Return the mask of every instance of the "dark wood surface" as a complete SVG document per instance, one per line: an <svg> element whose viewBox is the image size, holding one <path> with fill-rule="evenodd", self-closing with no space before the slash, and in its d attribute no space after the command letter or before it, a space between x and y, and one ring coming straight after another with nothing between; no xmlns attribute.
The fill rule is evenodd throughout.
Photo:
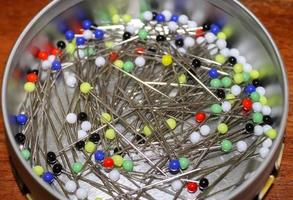
<svg viewBox="0 0 293 200"><path fill-rule="evenodd" d="M289 85L293 84L293 31L291 26L293 26L293 0L241 0L245 5L254 12L256 16L260 19L271 33L279 48L284 59L287 70L289 82ZM0 63L1 65L0 72L1 79L2 81L4 68L7 58L12 47L17 38L23 29L32 17L50 1L47 0L1 0L0 5L1 9L0 16ZM286 200L293 199L293 125L293 111L291 106L289 113L287 131L286 143L280 174L276 180L266 199L279 200L279 199ZM1 114L0 121L0 191L0 199L22 200L24 199L19 190L12 174L7 155L8 153L5 144L5 139L2 115ZM293 102L293 86L290 89L290 106Z"/></svg>

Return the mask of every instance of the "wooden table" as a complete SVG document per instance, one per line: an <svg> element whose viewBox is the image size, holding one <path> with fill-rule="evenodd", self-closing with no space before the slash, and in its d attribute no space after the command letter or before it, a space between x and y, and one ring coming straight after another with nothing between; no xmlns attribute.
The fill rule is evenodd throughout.
<svg viewBox="0 0 293 200"><path fill-rule="evenodd" d="M291 25L293 26L293 0L243 0L241 1L257 15L271 33L278 46L285 61L289 80L289 85L293 84L293 31ZM0 25L0 63L2 67L0 69L1 79L2 81L5 63L12 47L17 38L23 29L32 17L50 1L46 0L7 0L3 1L1 0ZM293 107L291 107L289 113L287 132L286 145L280 174L266 199L281 200L293 199L293 144L293 133L292 134L293 126ZM1 116L0 153L0 199L5 199L22 200L24 199L19 190L12 174L10 165L8 161L8 153L6 148L2 115ZM290 104L293 104L293 86L290 89Z"/></svg>

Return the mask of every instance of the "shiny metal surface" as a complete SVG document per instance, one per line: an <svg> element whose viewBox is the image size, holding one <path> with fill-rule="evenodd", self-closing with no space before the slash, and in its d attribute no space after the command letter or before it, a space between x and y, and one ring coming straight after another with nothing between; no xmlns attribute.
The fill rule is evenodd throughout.
<svg viewBox="0 0 293 200"><path fill-rule="evenodd" d="M235 32L233 38L233 47L239 48L241 52L254 67L258 68L265 80L267 90L269 91L268 97L274 99L273 111L273 115L276 119L277 128L279 131L279 135L275 142L270 154L266 160L261 163L256 160L249 163L249 165L245 165L229 178L236 179L240 179L246 174L255 170L254 175L228 194L230 199L251 199L261 188L272 169L278 153L283 137L288 110L288 90L286 74L283 65L282 60L277 49L270 36L258 20L246 9L238 1L228 0L185 0L161 1L121 0L56 0L51 3L34 18L21 35L15 45L8 60L4 77L2 92L2 106L9 143L9 147L14 164L24 181L31 191L32 195L35 199L60 199L64 198L45 184L39 178L35 176L19 156L12 132L15 128L11 118L16 113L21 102L24 97L23 89L24 77L28 66L34 66L37 62L30 56L31 48L41 48L49 41L56 41L63 36L56 31L65 22L73 22L85 17L90 17L94 19L99 23L101 11L108 9L111 6L116 8L120 14L129 13L138 18L142 6L152 9L159 10L168 9L188 15L200 24L207 20L219 20L234 27Z"/></svg>

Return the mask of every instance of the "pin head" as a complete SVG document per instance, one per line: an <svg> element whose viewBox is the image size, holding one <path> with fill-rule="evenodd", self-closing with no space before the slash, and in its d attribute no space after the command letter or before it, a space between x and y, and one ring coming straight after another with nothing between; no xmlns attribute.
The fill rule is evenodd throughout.
<svg viewBox="0 0 293 200"><path fill-rule="evenodd" d="M97 133L92 133L90 136L89 140L92 142L97 144L100 140L100 135Z"/></svg>
<svg viewBox="0 0 293 200"><path fill-rule="evenodd" d="M73 163L73 165L71 167L72 171L76 174L77 174L82 171L83 165L81 162L77 162Z"/></svg>
<svg viewBox="0 0 293 200"><path fill-rule="evenodd" d="M25 125L27 123L28 119L27 115L23 114L20 114L16 116L16 122L20 125Z"/></svg>
<svg viewBox="0 0 293 200"><path fill-rule="evenodd" d="M101 114L101 119L100 119L102 123L107 123L111 122L112 118L112 116L108 113L105 112Z"/></svg>
<svg viewBox="0 0 293 200"><path fill-rule="evenodd" d="M180 167L183 171L184 170L188 168L190 163L188 158L184 157L180 157L182 158L179 158Z"/></svg>
<svg viewBox="0 0 293 200"><path fill-rule="evenodd" d="M53 183L55 177L54 177L53 173L47 171L47 172L44 173L42 177L45 182L49 184Z"/></svg>
<svg viewBox="0 0 293 200"><path fill-rule="evenodd" d="M244 110L246 111L250 111L252 109L252 105L253 103L250 98L244 98L242 101L242 105Z"/></svg>
<svg viewBox="0 0 293 200"><path fill-rule="evenodd" d="M54 152L48 152L47 155L47 159L48 163L52 164L56 163L57 156L56 155Z"/></svg>
<svg viewBox="0 0 293 200"><path fill-rule="evenodd" d="M273 119L268 115L264 115L263 118L263 122L268 125L272 125L273 123Z"/></svg>
<svg viewBox="0 0 293 200"><path fill-rule="evenodd" d="M105 133L105 138L110 139L108 140L112 140L115 139L116 135L116 133L114 129L110 128L111 129L107 129Z"/></svg>
<svg viewBox="0 0 293 200"><path fill-rule="evenodd" d="M248 123L245 125L245 129L247 133L253 133L254 129L254 125L252 123Z"/></svg>
<svg viewBox="0 0 293 200"><path fill-rule="evenodd" d="M261 86L261 81L258 79L254 79L252 82L252 83L256 88Z"/></svg>
<svg viewBox="0 0 293 200"><path fill-rule="evenodd" d="M74 181L70 180L65 183L65 187L66 191L70 193L74 193L76 191L77 187L76 183Z"/></svg>
<svg viewBox="0 0 293 200"><path fill-rule="evenodd" d="M201 123L204 121L205 121L206 117L206 114L203 112L198 112L195 114L195 118L196 122Z"/></svg>
<svg viewBox="0 0 293 200"><path fill-rule="evenodd" d="M134 168L133 162L130 160L124 160L122 165L124 170L126 170L128 172L132 172L133 170L133 166Z"/></svg>
<svg viewBox="0 0 293 200"><path fill-rule="evenodd" d="M272 128L271 128L265 132L265 134L268 138L272 139L272 140L276 138L277 136L278 135L276 130Z"/></svg>
<svg viewBox="0 0 293 200"><path fill-rule="evenodd" d="M103 166L107 169L111 169L114 168L114 160L111 158L110 157L106 157L103 162Z"/></svg>
<svg viewBox="0 0 293 200"><path fill-rule="evenodd" d="M94 33L95 37L97 40L101 40L104 39L104 34L105 34L103 30L100 29L96 29Z"/></svg>
<svg viewBox="0 0 293 200"><path fill-rule="evenodd" d="M48 57L49 56L47 52L43 51L40 51L38 54L38 58L41 60L46 60Z"/></svg>
<svg viewBox="0 0 293 200"><path fill-rule="evenodd" d="M232 56L228 58L228 62L232 65L235 65L237 63L237 59L234 57Z"/></svg>
<svg viewBox="0 0 293 200"><path fill-rule="evenodd" d="M171 129L172 130L176 128L177 124L176 120L174 118L170 118L166 120L167 127Z"/></svg>
<svg viewBox="0 0 293 200"><path fill-rule="evenodd" d="M92 25L92 21L90 20L84 20L82 23L82 27L86 30L90 29Z"/></svg>
<svg viewBox="0 0 293 200"><path fill-rule="evenodd" d="M166 22L164 21L166 20L164 15L160 13L158 15L157 13L156 20L158 23Z"/></svg>
<svg viewBox="0 0 293 200"><path fill-rule="evenodd" d="M23 157L25 160L29 160L31 157L31 152L27 149L23 149L21 152L22 159Z"/></svg>
<svg viewBox="0 0 293 200"><path fill-rule="evenodd" d="M221 27L220 26L216 24L212 24L210 27L210 31L214 34L216 35L221 31Z"/></svg>
<svg viewBox="0 0 293 200"><path fill-rule="evenodd" d="M151 127L149 125L145 125L143 128L143 132L146 137L148 137L152 135L153 131Z"/></svg>
<svg viewBox="0 0 293 200"><path fill-rule="evenodd" d="M101 150L98 150L96 151L94 157L95 155L95 160L100 162L104 160L105 156L105 152Z"/></svg>
<svg viewBox="0 0 293 200"><path fill-rule="evenodd" d="M210 24L209 23L205 23L205 25L204 23L202 27L204 31L209 31L210 29Z"/></svg>
<svg viewBox="0 0 293 200"><path fill-rule="evenodd" d="M38 74L33 72L32 72L28 74L27 75L27 81L29 82L33 82L34 83L38 81Z"/></svg>
<svg viewBox="0 0 293 200"><path fill-rule="evenodd" d="M221 105L217 104L213 104L211 107L211 112L216 113L214 114L218 114L222 112L222 108Z"/></svg>
<svg viewBox="0 0 293 200"><path fill-rule="evenodd" d="M219 75L217 69L215 68L211 68L208 73L210 74L208 75L212 78L218 78Z"/></svg>
<svg viewBox="0 0 293 200"><path fill-rule="evenodd" d="M217 97L222 98L220 99L225 99L225 91L222 89L217 89L216 92Z"/></svg>
<svg viewBox="0 0 293 200"><path fill-rule="evenodd" d="M66 30L65 37L67 41L72 41L75 37L75 33L73 31L69 30L67 32Z"/></svg>
<svg viewBox="0 0 293 200"><path fill-rule="evenodd" d="M145 41L143 40L147 40L148 37L148 33L145 29L141 29L141 31L140 29L138 33L139 39Z"/></svg>
<svg viewBox="0 0 293 200"><path fill-rule="evenodd" d="M179 18L179 16L174 14L171 16L171 20L169 21L178 22Z"/></svg>
<svg viewBox="0 0 293 200"><path fill-rule="evenodd" d="M81 121L86 121L88 118L87 114L84 112L80 112L77 117L78 120Z"/></svg>
<svg viewBox="0 0 293 200"><path fill-rule="evenodd" d="M206 189L209 185L209 182L207 178L204 177L200 179L199 182L199 186L201 190L202 190Z"/></svg>
<svg viewBox="0 0 293 200"><path fill-rule="evenodd" d="M114 165L117 167L121 167L123 164L123 157L120 155L113 155L112 158L114 162Z"/></svg>
<svg viewBox="0 0 293 200"><path fill-rule="evenodd" d="M83 150L83 149L85 146L85 142L83 141L78 141L75 145L76 149L79 151Z"/></svg>
<svg viewBox="0 0 293 200"><path fill-rule="evenodd" d="M66 43L63 41L58 41L57 44L56 44L59 49L64 50L66 47Z"/></svg>
<svg viewBox="0 0 293 200"><path fill-rule="evenodd" d="M123 65L123 70L124 70L129 73L133 71L134 67L134 66L133 62L129 61L126 61Z"/></svg>
<svg viewBox="0 0 293 200"><path fill-rule="evenodd" d="M252 115L252 119L254 123L259 124L263 122L263 115L259 112L254 112Z"/></svg>
<svg viewBox="0 0 293 200"><path fill-rule="evenodd" d="M89 93L92 89L92 88L91 84L87 82L83 82L80 86L80 91L85 94Z"/></svg>
<svg viewBox="0 0 293 200"><path fill-rule="evenodd" d="M200 60L195 58L195 59L192 60L192 65L194 68L198 68L201 67L201 61Z"/></svg>
<svg viewBox="0 0 293 200"><path fill-rule="evenodd" d="M184 46L184 42L183 38L177 38L175 41L175 45L178 47L183 47Z"/></svg>
<svg viewBox="0 0 293 200"><path fill-rule="evenodd" d="M169 162L169 170L172 172L178 172L180 168L180 164L179 160L175 159L171 160Z"/></svg>
<svg viewBox="0 0 293 200"><path fill-rule="evenodd" d="M188 191L188 192L193 193L195 193L198 189L198 184L194 182L188 182L186 186Z"/></svg>
<svg viewBox="0 0 293 200"><path fill-rule="evenodd" d="M131 38L132 34L131 36L131 33L126 31L125 33L124 31L123 37L122 35L123 40L127 40Z"/></svg>
<svg viewBox="0 0 293 200"><path fill-rule="evenodd" d="M114 62L119 58L119 57L118 53L114 52L110 52L109 56L108 57L109 61L113 63Z"/></svg>
<svg viewBox="0 0 293 200"><path fill-rule="evenodd" d="M154 11L152 13L152 20L156 20L158 13Z"/></svg>
<svg viewBox="0 0 293 200"><path fill-rule="evenodd" d="M173 59L171 55L169 54L165 55L162 57L162 63L164 67L165 65L165 67L169 66L173 63Z"/></svg>
<svg viewBox="0 0 293 200"><path fill-rule="evenodd" d="M164 42L166 39L167 38L163 35L159 35L156 37L156 41L159 42Z"/></svg>
<svg viewBox="0 0 293 200"><path fill-rule="evenodd" d="M88 141L87 143L86 141L85 147L85 151L88 153L92 153L96 150L96 146L95 143L94 143L90 141Z"/></svg>
<svg viewBox="0 0 293 200"><path fill-rule="evenodd" d="M231 141L227 139L223 139L225 140L222 140L220 144L221 146L222 151L228 153L226 152L230 152L232 150L233 146Z"/></svg>
<svg viewBox="0 0 293 200"><path fill-rule="evenodd" d="M26 137L25 136L23 133L18 133L15 135L15 139L18 144L24 144L25 142Z"/></svg>
<svg viewBox="0 0 293 200"><path fill-rule="evenodd" d="M250 94L256 91L256 89L254 85L252 84L248 84L245 88L245 92L248 94Z"/></svg>
<svg viewBox="0 0 293 200"><path fill-rule="evenodd" d="M34 90L35 92L36 87L35 83L31 82L27 82L26 84L25 82L24 89L25 91L29 93L33 92Z"/></svg>
<svg viewBox="0 0 293 200"><path fill-rule="evenodd" d="M61 164L58 163L54 165L52 169L55 175L57 176L61 174L63 168Z"/></svg>
<svg viewBox="0 0 293 200"><path fill-rule="evenodd" d="M226 134L228 132L228 128L227 124L223 123L220 123L217 128L218 132L222 134Z"/></svg>
<svg viewBox="0 0 293 200"><path fill-rule="evenodd" d="M42 176L44 172L44 168L42 166L38 165L37 165L33 167L33 172L38 176Z"/></svg>
<svg viewBox="0 0 293 200"><path fill-rule="evenodd" d="M56 61L53 62L51 68L52 70L57 71L61 70L62 67L61 62L56 60Z"/></svg>
<svg viewBox="0 0 293 200"><path fill-rule="evenodd" d="M78 37L77 36L76 41L77 46L80 46L85 44L86 40L84 37Z"/></svg>

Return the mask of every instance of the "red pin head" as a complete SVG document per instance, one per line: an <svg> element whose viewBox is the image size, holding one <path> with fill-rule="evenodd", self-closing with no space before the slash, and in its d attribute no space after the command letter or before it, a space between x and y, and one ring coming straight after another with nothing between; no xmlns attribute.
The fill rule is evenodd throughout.
<svg viewBox="0 0 293 200"><path fill-rule="evenodd" d="M116 52L112 52L108 55L110 56L108 57L110 62L115 62L119 57L119 56Z"/></svg>
<svg viewBox="0 0 293 200"><path fill-rule="evenodd" d="M106 157L103 162L103 166L107 169L111 169L114 168L114 160L111 158L110 157Z"/></svg>
<svg viewBox="0 0 293 200"><path fill-rule="evenodd" d="M46 60L48 57L49 56L47 52L43 51L40 51L38 54L38 58L41 60Z"/></svg>
<svg viewBox="0 0 293 200"><path fill-rule="evenodd" d="M195 114L195 118L196 122L201 123L204 121L205 121L206 117L206 114L203 112L199 112Z"/></svg>
<svg viewBox="0 0 293 200"><path fill-rule="evenodd" d="M144 54L145 49L142 47L137 47L135 50L136 55L137 54L141 54L139 55Z"/></svg>
<svg viewBox="0 0 293 200"><path fill-rule="evenodd" d="M204 30L202 29L197 29L195 32L195 36L196 38L201 37L205 36L204 35Z"/></svg>
<svg viewBox="0 0 293 200"><path fill-rule="evenodd" d="M26 77L28 82L37 82L38 80L38 75L36 73L32 72L26 75L28 76Z"/></svg>
<svg viewBox="0 0 293 200"><path fill-rule="evenodd" d="M198 184L194 182L188 182L186 186L188 191L188 192L193 193L195 193L198 189Z"/></svg>
<svg viewBox="0 0 293 200"><path fill-rule="evenodd" d="M252 108L253 103L250 98L244 98L242 101L243 110L247 111L247 112L251 110Z"/></svg>

